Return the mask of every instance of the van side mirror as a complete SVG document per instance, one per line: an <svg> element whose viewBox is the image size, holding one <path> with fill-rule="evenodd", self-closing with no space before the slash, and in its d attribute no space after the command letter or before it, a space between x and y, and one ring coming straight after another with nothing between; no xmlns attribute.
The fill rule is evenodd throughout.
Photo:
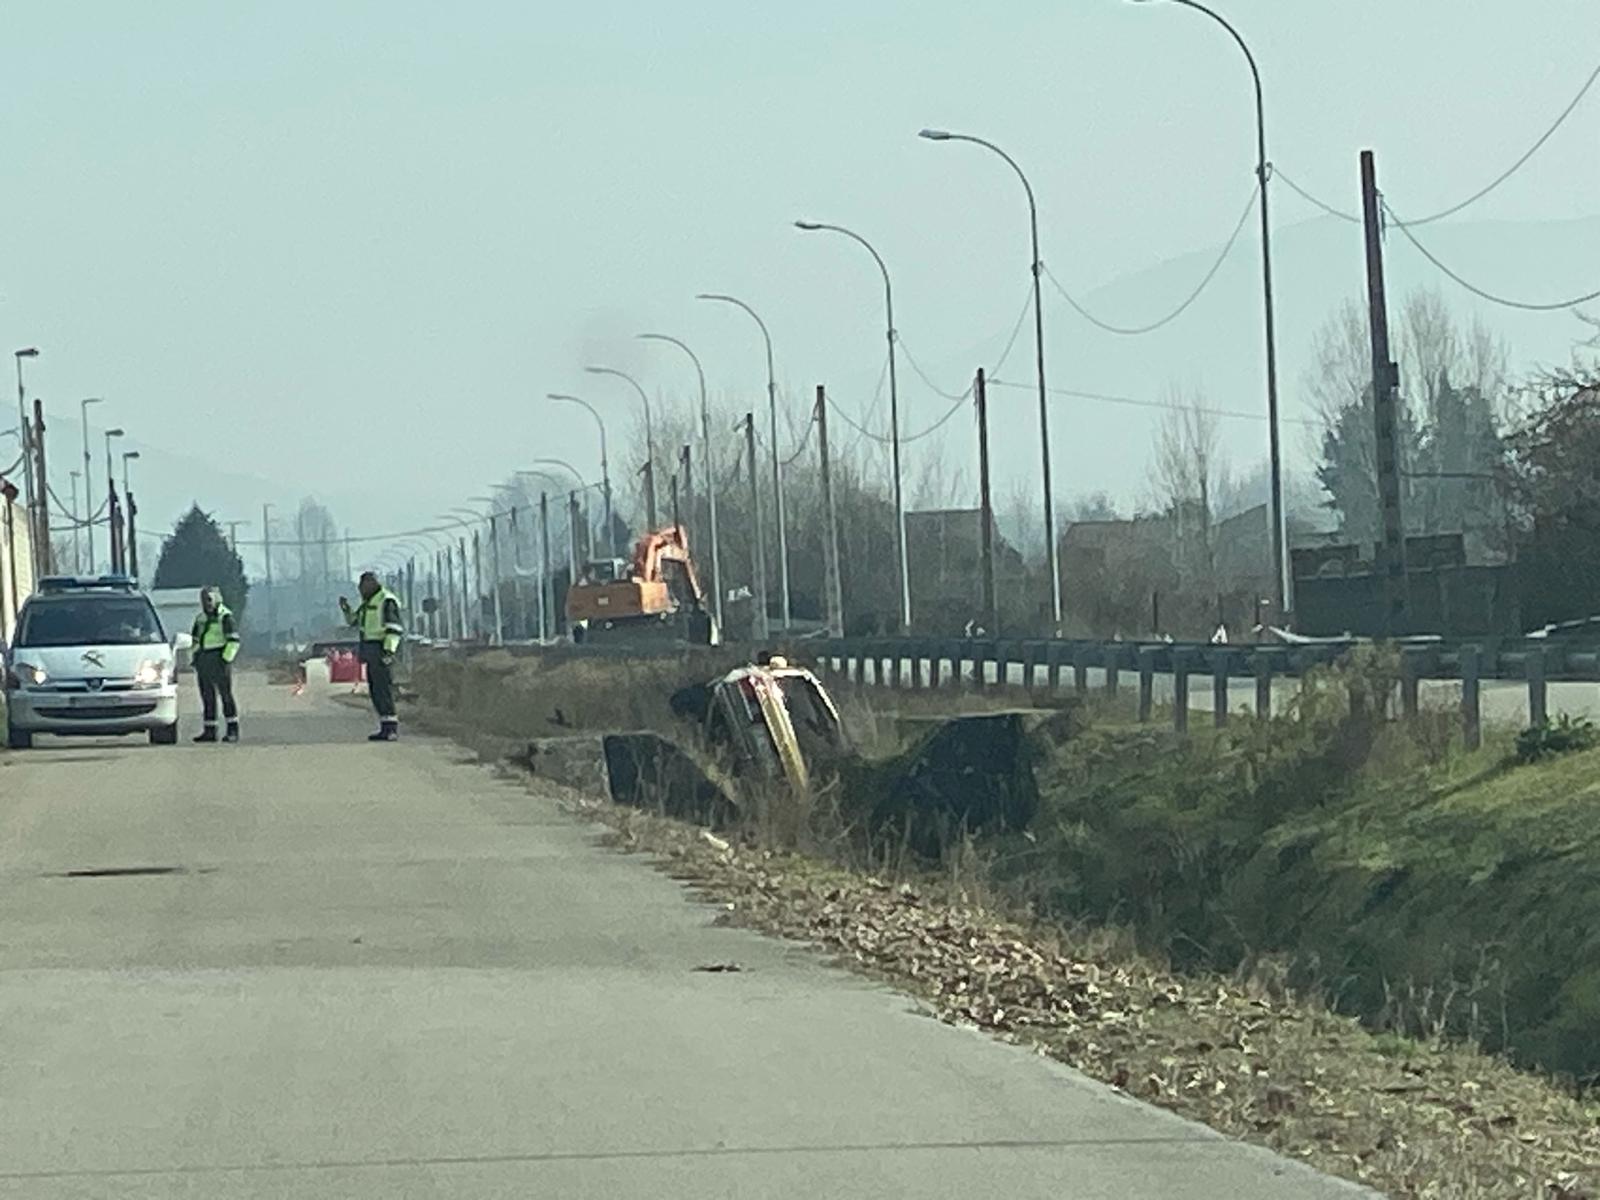
<svg viewBox="0 0 1600 1200"><path fill-rule="evenodd" d="M190 650L193 646L193 638L191 634L186 632L180 632L174 637L173 646L175 651L181 652Z"/></svg>

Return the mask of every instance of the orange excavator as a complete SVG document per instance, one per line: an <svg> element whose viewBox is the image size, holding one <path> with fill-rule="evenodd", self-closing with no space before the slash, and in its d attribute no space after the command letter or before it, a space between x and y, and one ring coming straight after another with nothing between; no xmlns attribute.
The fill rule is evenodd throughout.
<svg viewBox="0 0 1600 1200"><path fill-rule="evenodd" d="M620 643L636 640L671 640L703 645L720 644L720 633L706 605L705 596L688 549L687 535L681 526L674 525L645 533L636 543L631 560L607 559L591 561L567 592L566 611L574 642L602 641Z"/></svg>

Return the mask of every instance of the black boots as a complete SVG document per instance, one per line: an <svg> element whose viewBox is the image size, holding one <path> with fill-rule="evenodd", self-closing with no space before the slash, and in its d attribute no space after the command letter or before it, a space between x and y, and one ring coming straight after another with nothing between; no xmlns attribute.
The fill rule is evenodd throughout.
<svg viewBox="0 0 1600 1200"><path fill-rule="evenodd" d="M215 743L218 739L217 731L214 724L208 724L204 728L201 734L192 739L194 743Z"/></svg>
<svg viewBox="0 0 1600 1200"><path fill-rule="evenodd" d="M368 742L390 742L398 740L398 721L391 719L382 719L379 730L368 736Z"/></svg>
<svg viewBox="0 0 1600 1200"><path fill-rule="evenodd" d="M205 726L201 734L192 739L194 743L215 743L219 741L216 726L212 723ZM239 724L237 720L228 721L226 732L220 740L227 743L237 743L240 739Z"/></svg>
<svg viewBox="0 0 1600 1200"><path fill-rule="evenodd" d="M240 733L238 720L228 721L227 730L222 740L227 743L237 743L240 739Z"/></svg>

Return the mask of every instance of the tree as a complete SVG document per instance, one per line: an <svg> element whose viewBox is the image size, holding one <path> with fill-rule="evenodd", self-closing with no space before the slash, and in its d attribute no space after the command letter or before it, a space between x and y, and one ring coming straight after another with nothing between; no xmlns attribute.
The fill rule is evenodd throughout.
<svg viewBox="0 0 1600 1200"><path fill-rule="evenodd" d="M1186 396L1178 388L1168 389L1170 404L1155 434L1153 478L1157 510L1171 526L1172 556L1182 586L1195 585L1205 594L1215 590L1215 556L1212 541L1212 526L1217 517L1216 501L1227 484L1227 472L1223 463L1217 419L1204 405L1204 397L1197 392Z"/></svg>
<svg viewBox="0 0 1600 1200"><path fill-rule="evenodd" d="M1397 413L1402 507L1406 533L1462 533L1500 544L1505 513L1492 482L1503 461L1499 414L1507 395L1507 346L1480 321L1461 327L1437 291L1421 290L1408 294L1400 309L1392 340L1402 379ZM1346 300L1323 324L1314 339L1314 366L1304 385L1323 422L1317 477L1347 539L1368 546L1381 539L1377 493L1370 348L1366 311L1354 300Z"/></svg>
<svg viewBox="0 0 1600 1200"><path fill-rule="evenodd" d="M226 603L242 618L247 602L248 585L242 564L214 520L195 505L176 524L172 533L164 542L152 584L153 588L200 588L214 585L220 587Z"/></svg>
<svg viewBox="0 0 1600 1200"><path fill-rule="evenodd" d="M1507 439L1508 457L1503 476L1517 530L1517 556L1523 624L1530 627L1596 615L1600 602L1600 483L1594 467L1600 460L1600 370L1581 373L1564 372L1539 381L1531 391L1528 410Z"/></svg>

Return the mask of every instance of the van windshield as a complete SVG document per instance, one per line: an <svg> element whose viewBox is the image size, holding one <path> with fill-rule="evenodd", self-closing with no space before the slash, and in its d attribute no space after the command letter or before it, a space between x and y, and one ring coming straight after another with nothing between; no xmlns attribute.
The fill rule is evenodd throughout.
<svg viewBox="0 0 1600 1200"><path fill-rule="evenodd" d="M165 636L151 603L142 596L90 597L65 597L33 600L24 611L16 642L21 647L46 647L153 644L165 643Z"/></svg>

